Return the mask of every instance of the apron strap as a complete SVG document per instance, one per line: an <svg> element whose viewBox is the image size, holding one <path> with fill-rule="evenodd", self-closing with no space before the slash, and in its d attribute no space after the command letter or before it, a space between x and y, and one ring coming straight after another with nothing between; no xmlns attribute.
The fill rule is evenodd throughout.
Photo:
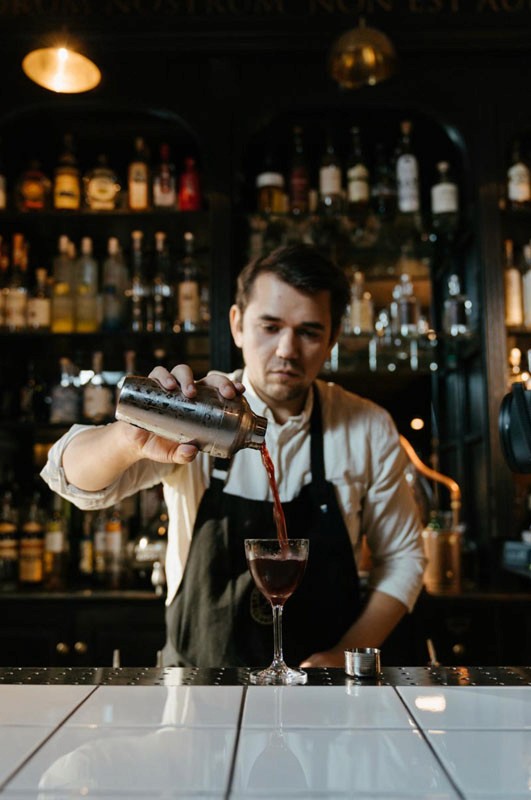
<svg viewBox="0 0 531 800"><path fill-rule="evenodd" d="M328 509L328 493L325 475L323 430L321 406L318 389L315 383L313 386L313 405L310 423L311 472L312 480L313 485L317 493L317 498L320 509L324 515Z"/></svg>

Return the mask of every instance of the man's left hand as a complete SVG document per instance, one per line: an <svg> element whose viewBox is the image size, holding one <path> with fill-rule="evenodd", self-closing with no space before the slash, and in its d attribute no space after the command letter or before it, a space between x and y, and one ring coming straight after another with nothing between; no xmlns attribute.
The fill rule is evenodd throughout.
<svg viewBox="0 0 531 800"><path fill-rule="evenodd" d="M304 668L329 667L344 667L344 650L335 648L329 650L312 654L301 663L300 667Z"/></svg>

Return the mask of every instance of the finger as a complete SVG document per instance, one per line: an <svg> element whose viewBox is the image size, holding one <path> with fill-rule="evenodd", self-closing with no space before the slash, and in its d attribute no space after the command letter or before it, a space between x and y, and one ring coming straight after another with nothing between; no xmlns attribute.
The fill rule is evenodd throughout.
<svg viewBox="0 0 531 800"><path fill-rule="evenodd" d="M177 388L177 382L175 378L168 370L161 366L157 366L149 373L148 377L155 380L164 388L172 390Z"/></svg>
<svg viewBox="0 0 531 800"><path fill-rule="evenodd" d="M234 382L229 379L226 374L216 371L210 371L205 378L201 379L201 383L211 386L217 389L222 396L228 399L232 399L243 392L245 387L239 382Z"/></svg>
<svg viewBox="0 0 531 800"><path fill-rule="evenodd" d="M194 460L198 453L198 449L196 446L188 444L180 444L176 451L176 456L178 460L178 463L188 463Z"/></svg>
<svg viewBox="0 0 531 800"><path fill-rule="evenodd" d="M193 373L190 367L185 364L181 364L172 368L171 373L179 384L182 392L188 397L194 397L197 391L195 385Z"/></svg>

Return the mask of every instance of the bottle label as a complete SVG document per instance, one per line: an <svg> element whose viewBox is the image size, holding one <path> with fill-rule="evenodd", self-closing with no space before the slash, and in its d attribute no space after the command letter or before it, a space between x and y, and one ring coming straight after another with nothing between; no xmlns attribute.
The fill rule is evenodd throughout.
<svg viewBox="0 0 531 800"><path fill-rule="evenodd" d="M76 210L80 208L80 184L77 174L64 173L56 176L54 188L54 205L56 209L65 209Z"/></svg>
<svg viewBox="0 0 531 800"><path fill-rule="evenodd" d="M155 206L160 207L175 207L177 198L176 189L176 184L175 179L168 168L161 167L160 171L155 177L153 183L153 201Z"/></svg>
<svg viewBox="0 0 531 800"><path fill-rule="evenodd" d="M453 183L449 182L447 183L440 183L433 186L431 191L432 211L433 214L457 213L458 209L458 195L457 186Z"/></svg>
<svg viewBox="0 0 531 800"><path fill-rule="evenodd" d="M14 561L18 561L18 551L17 542L16 538L3 538L0 533L0 562L5 560Z"/></svg>
<svg viewBox="0 0 531 800"><path fill-rule="evenodd" d="M117 189L117 185L111 178L103 176L96 176L88 179L86 190L88 204L91 209L100 210L111 210L115 208Z"/></svg>
<svg viewBox="0 0 531 800"><path fill-rule="evenodd" d="M398 204L399 210L403 213L410 213L419 211L420 205L418 178L418 163L416 157L410 154L402 154L397 161L397 178Z"/></svg>
<svg viewBox="0 0 531 800"><path fill-rule="evenodd" d="M89 539L85 539L80 542L79 561L79 571L84 575L90 575L93 571L93 542Z"/></svg>
<svg viewBox="0 0 531 800"><path fill-rule="evenodd" d="M309 181L306 169L292 170L292 173L290 179L290 201L292 210L306 211L308 209L309 199Z"/></svg>
<svg viewBox="0 0 531 800"><path fill-rule="evenodd" d="M66 551L66 541L65 532L61 529L59 530L50 530L46 531L45 538L44 548L47 553L54 553L58 554Z"/></svg>
<svg viewBox="0 0 531 800"><path fill-rule="evenodd" d="M44 543L42 537L34 538L22 538L20 545L19 577L22 582L35 583L40 583L43 579L43 557Z"/></svg>
<svg viewBox="0 0 531 800"><path fill-rule="evenodd" d="M69 333L74 331L74 299L69 293L69 285L61 283L56 288L59 292L60 286L66 286L68 291L62 294L58 293L53 295L52 300L52 315L51 328L54 333Z"/></svg>
<svg viewBox="0 0 531 800"><path fill-rule="evenodd" d="M336 165L328 165L320 168L319 175L319 181L320 193L322 196L333 195L339 195L341 192L341 169Z"/></svg>
<svg viewBox="0 0 531 800"><path fill-rule="evenodd" d="M135 163L130 166L129 173L129 181L128 185L129 197L129 205L131 209L139 210L143 210L147 209L149 204L148 189L148 174L146 166L141 163Z"/></svg>
<svg viewBox="0 0 531 800"><path fill-rule="evenodd" d="M199 286L196 281L189 280L180 282L178 288L178 299L179 321L197 324L200 319L200 301Z"/></svg>
<svg viewBox="0 0 531 800"><path fill-rule="evenodd" d="M28 179L24 180L20 188L21 206L24 210L42 210L45 206L45 189L43 183L35 179Z"/></svg>
<svg viewBox="0 0 531 800"><path fill-rule="evenodd" d="M27 294L24 290L14 289L9 289L5 298L5 306L4 310L6 327L11 330L20 330L26 328Z"/></svg>
<svg viewBox="0 0 531 800"><path fill-rule="evenodd" d="M520 272L514 267L506 270L504 275L505 291L505 321L507 326L520 326L523 322L522 284Z"/></svg>
<svg viewBox="0 0 531 800"><path fill-rule="evenodd" d="M106 553L112 555L117 556L121 554L122 550L122 528L120 523L108 522L106 530Z"/></svg>
<svg viewBox="0 0 531 800"><path fill-rule="evenodd" d="M528 202L531 198L531 185L530 172L528 168L525 164L520 162L513 165L508 171L508 197L510 201L517 202Z"/></svg>
<svg viewBox="0 0 531 800"><path fill-rule="evenodd" d="M112 418L114 414L114 396L111 388L107 386L98 386L86 384L83 397L83 411L84 415L88 420L95 421L103 421L101 420Z"/></svg>
<svg viewBox="0 0 531 800"><path fill-rule="evenodd" d="M347 173L348 185L348 200L352 203L367 203L369 200L369 174L367 168L362 164L357 164L349 169Z"/></svg>
<svg viewBox="0 0 531 800"><path fill-rule="evenodd" d="M49 298L32 297L28 299L27 308L27 322L29 327L37 329L50 327L51 319L51 302Z"/></svg>
<svg viewBox="0 0 531 800"><path fill-rule="evenodd" d="M52 388L51 399L50 422L53 424L69 424L78 422L79 418L79 395L77 389L73 386L63 386L59 385Z"/></svg>

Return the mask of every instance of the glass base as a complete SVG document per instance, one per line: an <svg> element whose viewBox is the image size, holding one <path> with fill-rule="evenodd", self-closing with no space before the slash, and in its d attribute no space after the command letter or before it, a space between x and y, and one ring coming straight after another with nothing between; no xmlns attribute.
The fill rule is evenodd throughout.
<svg viewBox="0 0 531 800"><path fill-rule="evenodd" d="M283 662L281 663L273 663L265 669L252 671L249 679L251 684L262 685L302 685L307 683L308 677L306 672L300 669L290 668Z"/></svg>

